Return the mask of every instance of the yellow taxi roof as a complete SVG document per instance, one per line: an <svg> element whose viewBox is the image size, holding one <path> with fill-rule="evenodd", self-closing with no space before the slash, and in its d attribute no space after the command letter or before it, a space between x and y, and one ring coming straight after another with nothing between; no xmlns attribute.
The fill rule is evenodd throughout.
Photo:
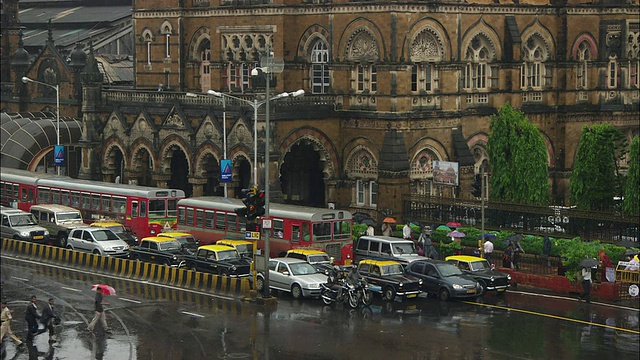
<svg viewBox="0 0 640 360"><path fill-rule="evenodd" d="M198 247L198 250L202 249L216 252L219 251L231 250L235 250L234 248L229 246L223 245L217 245L213 244L211 245L206 245Z"/></svg>
<svg viewBox="0 0 640 360"><path fill-rule="evenodd" d="M291 249L286 252L289 253L298 253L304 255L313 255L322 254L326 255L328 254L324 251L316 249L294 248L296 249Z"/></svg>
<svg viewBox="0 0 640 360"><path fill-rule="evenodd" d="M361 263L375 265L381 266L394 265L402 265L402 264L396 261L390 260L382 260L368 259L364 259L359 262L359 264Z"/></svg>
<svg viewBox="0 0 640 360"><path fill-rule="evenodd" d="M246 240L230 239L221 239L216 242L216 244L227 244L246 245L250 245L253 243L251 242Z"/></svg>
<svg viewBox="0 0 640 360"><path fill-rule="evenodd" d="M95 227L107 227L120 226L124 226L123 224L113 221L96 221L89 225Z"/></svg>
<svg viewBox="0 0 640 360"><path fill-rule="evenodd" d="M445 260L456 260L469 262L480 261L482 261L487 260L479 257L467 255L453 255L445 258Z"/></svg>
<svg viewBox="0 0 640 360"><path fill-rule="evenodd" d="M167 237L151 236L153 237L146 237L141 240L142 241L148 241L159 242L174 241L178 241L173 238Z"/></svg>
<svg viewBox="0 0 640 360"><path fill-rule="evenodd" d="M158 236L174 237L185 236L192 236L192 234L183 232L164 231L158 234Z"/></svg>

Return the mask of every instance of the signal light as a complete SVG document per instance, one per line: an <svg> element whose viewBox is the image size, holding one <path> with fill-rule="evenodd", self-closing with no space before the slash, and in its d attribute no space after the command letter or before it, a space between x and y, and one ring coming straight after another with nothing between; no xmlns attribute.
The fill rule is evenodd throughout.
<svg viewBox="0 0 640 360"><path fill-rule="evenodd" d="M255 197L255 211L257 216L263 216L265 213L265 207L264 209L265 203L265 194L264 190L259 190L261 191L258 191Z"/></svg>

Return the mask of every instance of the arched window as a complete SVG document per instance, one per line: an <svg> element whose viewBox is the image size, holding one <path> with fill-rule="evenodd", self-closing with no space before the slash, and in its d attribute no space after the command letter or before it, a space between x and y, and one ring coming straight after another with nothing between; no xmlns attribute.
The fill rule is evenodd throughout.
<svg viewBox="0 0 640 360"><path fill-rule="evenodd" d="M578 66L576 80L576 89L588 89L588 61L592 59L590 59L591 49L589 44L587 41L583 41L578 47L577 56Z"/></svg>
<svg viewBox="0 0 640 360"><path fill-rule="evenodd" d="M142 38L146 48L146 69L151 69L151 44L153 40L153 36L150 30L146 29L148 30L143 31Z"/></svg>
<svg viewBox="0 0 640 360"><path fill-rule="evenodd" d="M411 92L424 92L431 93L438 88L438 72L437 63L441 62L443 57L443 51L437 36L431 28L426 28L418 33L412 42L410 50L410 58L412 62L411 87Z"/></svg>
<svg viewBox="0 0 640 360"><path fill-rule="evenodd" d="M609 56L609 60L607 70L607 84L608 88L616 88L618 84L618 70L619 72L618 66L617 57L614 53Z"/></svg>
<svg viewBox="0 0 640 360"><path fill-rule="evenodd" d="M211 52L208 46L208 41L207 43L207 47L202 49L200 58L201 62L200 69L200 80L201 90L203 93L211 89L211 79L210 70Z"/></svg>
<svg viewBox="0 0 640 360"><path fill-rule="evenodd" d="M165 36L165 58L170 58L171 56L171 48L170 46L172 28L167 24L165 24L162 29L162 34L166 35Z"/></svg>
<svg viewBox="0 0 640 360"><path fill-rule="evenodd" d="M491 43L487 37L483 34L477 34L470 42L465 54L465 61L467 62L462 75L462 87L466 90L474 90L487 91L490 86L489 80L491 71L490 64L495 59L495 52Z"/></svg>
<svg viewBox="0 0 640 360"><path fill-rule="evenodd" d="M544 81L546 72L545 61L547 61L549 56L549 51L542 37L538 34L533 34L522 45L524 63L521 67L521 79L520 83L522 89L526 89L541 90L545 84Z"/></svg>
<svg viewBox="0 0 640 360"><path fill-rule="evenodd" d="M361 147L353 151L347 162L347 169L348 177L355 180L355 184L353 202L356 206L365 207L375 207L377 203L377 199L378 185L376 181L378 173L377 172L378 164L374 157L366 148L361 146Z"/></svg>
<svg viewBox="0 0 640 360"><path fill-rule="evenodd" d="M356 31L351 38L346 48L346 58L354 63L351 82L353 90L357 93L373 93L377 92L377 66L374 64L378 61L379 55L379 49L374 37L367 29L362 28Z"/></svg>
<svg viewBox="0 0 640 360"><path fill-rule="evenodd" d="M327 92L330 86L328 61L329 63L329 52L327 46L324 41L318 39L315 43L311 52L311 82L312 93L317 94L323 94Z"/></svg>
<svg viewBox="0 0 640 360"><path fill-rule="evenodd" d="M627 57L629 61L628 77L629 79L628 83L630 88L638 89L640 84L640 55L639 57L640 49L640 32L636 29L639 29L636 22L635 31L631 29L628 30L627 45Z"/></svg>

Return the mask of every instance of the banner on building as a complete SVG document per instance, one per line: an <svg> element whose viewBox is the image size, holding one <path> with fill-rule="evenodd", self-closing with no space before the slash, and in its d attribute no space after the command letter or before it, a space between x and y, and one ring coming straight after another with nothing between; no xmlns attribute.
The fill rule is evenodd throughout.
<svg viewBox="0 0 640 360"><path fill-rule="evenodd" d="M457 162L433 161L433 181L436 185L459 186L459 168Z"/></svg>
<svg viewBox="0 0 640 360"><path fill-rule="evenodd" d="M224 183L231 182L232 180L232 163L230 159L222 159L221 162L221 171L220 169L221 177L221 182Z"/></svg>

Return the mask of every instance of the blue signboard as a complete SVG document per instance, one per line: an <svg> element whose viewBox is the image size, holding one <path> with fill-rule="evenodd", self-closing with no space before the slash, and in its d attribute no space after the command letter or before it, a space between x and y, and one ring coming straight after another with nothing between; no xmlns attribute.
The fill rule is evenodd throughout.
<svg viewBox="0 0 640 360"><path fill-rule="evenodd" d="M54 165L57 166L63 166L64 164L64 157L65 159L64 152L64 146L62 145L56 145L54 148Z"/></svg>
<svg viewBox="0 0 640 360"><path fill-rule="evenodd" d="M232 163L230 159L222 159L221 162L221 182L225 183L233 181L232 180Z"/></svg>

